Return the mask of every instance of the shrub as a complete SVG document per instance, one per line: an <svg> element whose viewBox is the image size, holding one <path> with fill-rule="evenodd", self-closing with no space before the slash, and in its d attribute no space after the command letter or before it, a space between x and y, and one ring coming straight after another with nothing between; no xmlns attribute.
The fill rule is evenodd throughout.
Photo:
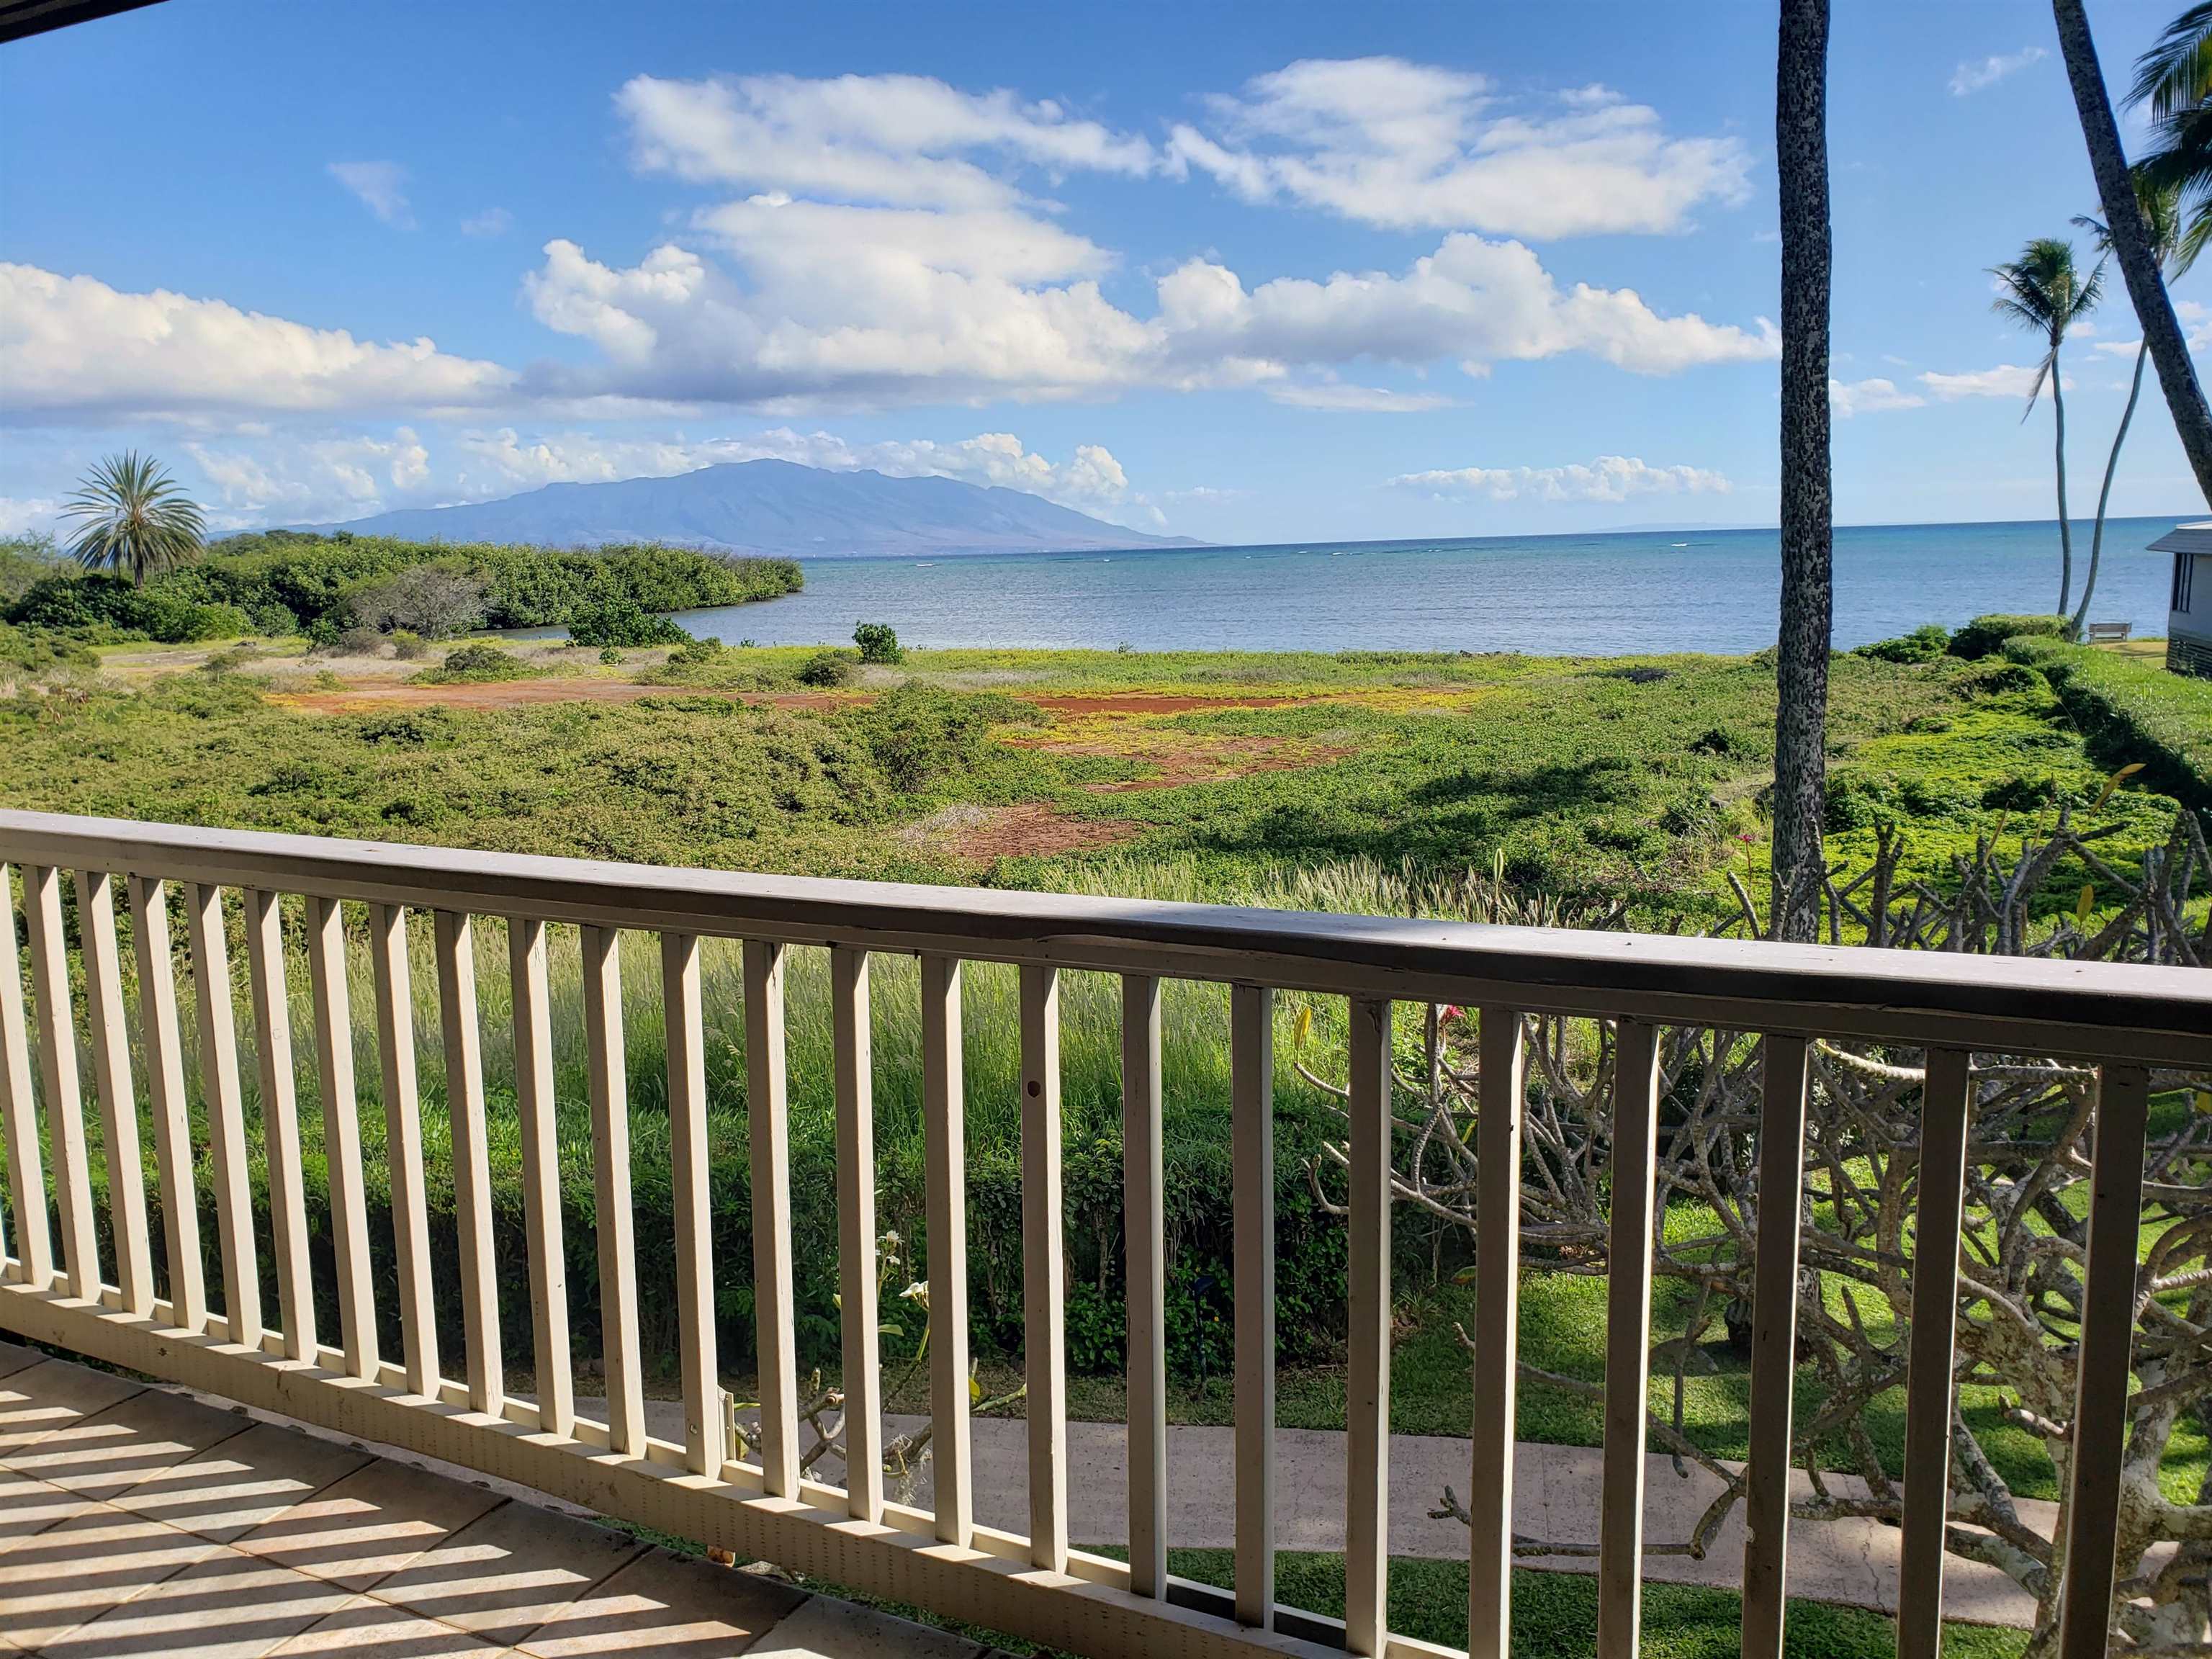
<svg viewBox="0 0 2212 1659"><path fill-rule="evenodd" d="M692 637L669 617L651 613L626 595L613 594L586 601L572 614L568 624L570 641L582 647L629 647L684 644Z"/></svg>
<svg viewBox="0 0 2212 1659"><path fill-rule="evenodd" d="M356 625L341 630L331 648L341 654L367 656L379 655L386 638L374 627Z"/></svg>
<svg viewBox="0 0 2212 1659"><path fill-rule="evenodd" d="M2107 767L2142 761L2146 769L2141 781L2203 811L2212 811L2212 683L2172 674L2157 663L2038 638L2014 639L2005 652L2025 672L2039 671L2088 740L2093 756Z"/></svg>
<svg viewBox="0 0 2212 1659"><path fill-rule="evenodd" d="M415 565L347 591L343 609L356 624L382 632L404 629L432 641L454 637L483 624L489 582L482 573L450 560Z"/></svg>
<svg viewBox="0 0 2212 1659"><path fill-rule="evenodd" d="M801 684L819 688L834 688L849 684L857 676L857 665L851 654L834 649L825 649L809 658L798 672L797 678Z"/></svg>
<svg viewBox="0 0 2212 1659"><path fill-rule="evenodd" d="M529 671L526 665L510 653L489 643L479 641L467 644L448 653L441 667L424 671L415 678L421 683L439 684L504 681L525 677Z"/></svg>
<svg viewBox="0 0 2212 1659"><path fill-rule="evenodd" d="M245 635L254 630L252 619L234 605L199 602L162 584L139 586L108 574L59 571L37 579L8 610L6 620L18 626L84 633L109 629L122 636L141 636L165 643L186 643Z"/></svg>
<svg viewBox="0 0 2212 1659"><path fill-rule="evenodd" d="M903 660L904 654L893 628L890 624L864 622L856 624L853 637L859 649L860 660L867 664L896 664Z"/></svg>
<svg viewBox="0 0 2212 1659"><path fill-rule="evenodd" d="M57 573L64 556L51 535L42 533L21 533L0 538L0 599L10 604L18 599L39 580Z"/></svg>
<svg viewBox="0 0 2212 1659"><path fill-rule="evenodd" d="M2069 619L2059 616L1993 614L1976 617L1951 636L1948 654L1975 661L2001 650L2008 639L2023 636L2063 640L2069 628Z"/></svg>
<svg viewBox="0 0 2212 1659"><path fill-rule="evenodd" d="M1953 639L1949 632L1939 624L1931 623L1922 626L1907 635L1858 647L1854 653L1865 658L1900 664L1917 664L1931 661L1945 654Z"/></svg>
<svg viewBox="0 0 2212 1659"><path fill-rule="evenodd" d="M420 635L407 629L395 629L388 637L396 658L404 660L417 659L424 654L426 642Z"/></svg>
<svg viewBox="0 0 2212 1659"><path fill-rule="evenodd" d="M908 680L888 692L873 705L854 717L876 760L894 787L912 793L945 774L969 770L982 758L990 729L1001 723L1042 719L1033 707L1001 696L961 694Z"/></svg>

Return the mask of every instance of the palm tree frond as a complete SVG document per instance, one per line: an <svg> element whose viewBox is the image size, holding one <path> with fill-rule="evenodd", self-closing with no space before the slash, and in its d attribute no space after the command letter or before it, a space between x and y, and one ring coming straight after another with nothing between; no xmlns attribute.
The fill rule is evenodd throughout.
<svg viewBox="0 0 2212 1659"><path fill-rule="evenodd" d="M2130 105L2148 104L2154 117L2161 119L2202 104L2212 89L2212 0L2201 0L2175 19L2156 41L2137 58L2136 76L2126 98Z"/></svg>

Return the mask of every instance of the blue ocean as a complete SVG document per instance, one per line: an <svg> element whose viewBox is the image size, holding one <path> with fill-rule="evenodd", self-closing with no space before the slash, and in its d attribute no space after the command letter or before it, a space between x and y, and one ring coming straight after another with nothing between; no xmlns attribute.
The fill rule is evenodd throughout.
<svg viewBox="0 0 2212 1659"><path fill-rule="evenodd" d="M698 635L764 644L845 643L858 620L890 623L909 646L1341 651L1395 649L1547 653L1751 653L1774 642L1778 605L1778 536L1773 530L1720 530L1048 554L805 560L805 591L772 602L690 613L684 623ZM2050 611L2057 603L2060 553L2056 521L1844 527L1835 532L1835 644L1848 648L1934 622L1954 626L1979 613ZM2148 546L2181 519L2108 520L2092 619L2130 622L2139 634L2164 631L2171 561ZM2075 530L2076 593L2087 555L2089 526Z"/></svg>

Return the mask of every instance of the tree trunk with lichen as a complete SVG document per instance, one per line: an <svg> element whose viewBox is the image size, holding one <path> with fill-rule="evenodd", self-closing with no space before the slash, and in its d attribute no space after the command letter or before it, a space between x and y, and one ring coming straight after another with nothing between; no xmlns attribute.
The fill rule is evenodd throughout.
<svg viewBox="0 0 2212 1659"><path fill-rule="evenodd" d="M1780 550L1781 598L1777 654L1778 702L1771 864L1773 932L1777 938L1803 941L1815 938L1823 858L1826 716L1832 610L1829 373L1831 244L1825 118L1825 85L1829 18L1827 0L1782 0L1778 64L1776 126L1781 242Z"/></svg>

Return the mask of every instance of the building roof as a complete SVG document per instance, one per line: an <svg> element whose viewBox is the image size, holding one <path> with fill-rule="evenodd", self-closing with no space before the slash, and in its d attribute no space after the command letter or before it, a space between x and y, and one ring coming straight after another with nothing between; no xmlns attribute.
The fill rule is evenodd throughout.
<svg viewBox="0 0 2212 1659"><path fill-rule="evenodd" d="M2149 544L2150 550L2181 552L2185 551L2201 556L2212 554L2212 520L2183 523Z"/></svg>

